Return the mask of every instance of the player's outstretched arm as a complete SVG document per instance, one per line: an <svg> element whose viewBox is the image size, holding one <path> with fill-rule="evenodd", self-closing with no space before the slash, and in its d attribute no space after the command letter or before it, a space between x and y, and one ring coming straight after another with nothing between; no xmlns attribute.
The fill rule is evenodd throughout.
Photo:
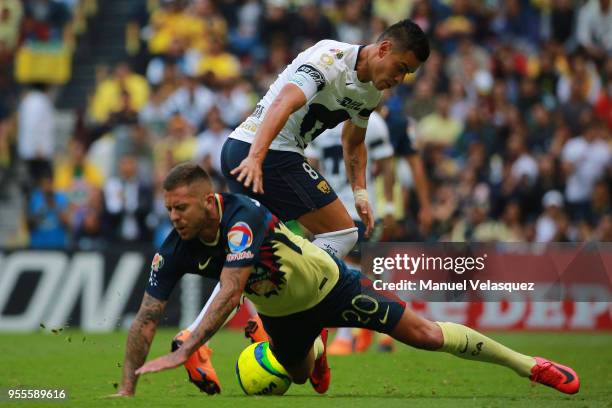
<svg viewBox="0 0 612 408"><path fill-rule="evenodd" d="M285 125L290 115L306 104L306 97L302 90L296 85L292 84L288 84L283 87L270 106L257 132L247 157L234 169L230 173L247 188L251 187L255 193L263 193L262 168L262 164L267 154L270 145L275 138Z"/></svg>
<svg viewBox="0 0 612 408"><path fill-rule="evenodd" d="M343 153L347 177L351 185L355 198L355 206L362 221L366 227L366 236L369 235L374 226L374 215L368 200L366 185L366 176L367 152L365 141L366 128L362 128L347 120L343 126L342 137Z"/></svg>
<svg viewBox="0 0 612 408"><path fill-rule="evenodd" d="M173 352L148 362L135 371L137 375L148 373L156 372L176 367L183 364L193 352L213 336L225 322L227 318L238 305L249 275L253 266L246 266L244 267L224 268L221 274L220 279L221 288L202 320L190 337L182 344L180 348Z"/></svg>
<svg viewBox="0 0 612 408"><path fill-rule="evenodd" d="M137 381L136 369L142 365L146 359L153 339L155 334L157 325L165 307L168 302L159 300L145 293L138 313L130 328L126 345L126 350L123 368L123 376L120 388L117 393L119 395L130 396L134 395Z"/></svg>

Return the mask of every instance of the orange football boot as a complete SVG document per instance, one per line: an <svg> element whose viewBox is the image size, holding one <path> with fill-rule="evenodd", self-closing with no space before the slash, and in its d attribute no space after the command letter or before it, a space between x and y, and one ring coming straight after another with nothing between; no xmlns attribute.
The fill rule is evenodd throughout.
<svg viewBox="0 0 612 408"><path fill-rule="evenodd" d="M568 394L574 394L578 392L580 388L580 381L576 372L571 368L551 361L540 357L535 357L536 365L532 368L530 378L533 382L537 382L556 389L561 392Z"/></svg>
<svg viewBox="0 0 612 408"><path fill-rule="evenodd" d="M261 320L258 314L256 314L248 320L245 329L244 328L245 337L249 339L254 343L268 341L269 338L264 328Z"/></svg>
<svg viewBox="0 0 612 408"><path fill-rule="evenodd" d="M212 350L204 344L190 355L184 366L187 371L190 381L202 391L210 395L216 394L221 392L220 383L211 361ZM183 330L174 337L172 344L172 351L176 351L191 334L188 330Z"/></svg>

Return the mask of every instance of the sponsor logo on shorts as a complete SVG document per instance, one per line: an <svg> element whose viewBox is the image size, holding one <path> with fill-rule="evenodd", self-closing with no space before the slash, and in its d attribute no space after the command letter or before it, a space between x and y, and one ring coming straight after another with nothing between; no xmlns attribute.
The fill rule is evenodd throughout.
<svg viewBox="0 0 612 408"><path fill-rule="evenodd" d="M322 180L317 185L317 189L321 191L321 192L325 194L329 194L331 192L331 188L327 182L328 181Z"/></svg>
<svg viewBox="0 0 612 408"><path fill-rule="evenodd" d="M160 270L163 266L164 264L164 260L161 254L157 253L156 253L153 258L151 265L151 269L156 272Z"/></svg>
<svg viewBox="0 0 612 408"><path fill-rule="evenodd" d="M228 262L238 261L240 260L251 259L255 256L254 255L251 251L242 251L244 252L232 253L227 255L226 260Z"/></svg>
<svg viewBox="0 0 612 408"><path fill-rule="evenodd" d="M249 247L252 243L253 238L253 234L251 229L249 225L245 222L240 221L234 224L230 229L227 236L228 240L228 244L229 248L232 253L238 253L243 251Z"/></svg>

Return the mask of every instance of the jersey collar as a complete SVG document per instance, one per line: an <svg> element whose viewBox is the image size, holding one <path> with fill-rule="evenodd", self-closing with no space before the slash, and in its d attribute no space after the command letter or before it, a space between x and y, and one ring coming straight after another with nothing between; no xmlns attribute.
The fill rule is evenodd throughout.
<svg viewBox="0 0 612 408"><path fill-rule="evenodd" d="M217 203L217 207L219 212L219 220L221 221L223 214L224 206L223 197L221 194L215 193L215 198ZM221 227L221 223L220 222L216 235L215 240L211 242L207 242L203 240L200 241L205 245L210 246L215 246L218 244L220 236Z"/></svg>

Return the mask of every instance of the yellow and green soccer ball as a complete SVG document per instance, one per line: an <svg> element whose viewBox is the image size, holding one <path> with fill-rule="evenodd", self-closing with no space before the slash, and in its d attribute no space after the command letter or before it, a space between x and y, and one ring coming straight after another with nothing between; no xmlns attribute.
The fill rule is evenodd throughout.
<svg viewBox="0 0 612 408"><path fill-rule="evenodd" d="M275 358L269 347L269 342L259 342L250 345L241 352L236 365L236 372L240 386L246 395L282 395L289 389L291 382L289 375L282 366Z"/></svg>

